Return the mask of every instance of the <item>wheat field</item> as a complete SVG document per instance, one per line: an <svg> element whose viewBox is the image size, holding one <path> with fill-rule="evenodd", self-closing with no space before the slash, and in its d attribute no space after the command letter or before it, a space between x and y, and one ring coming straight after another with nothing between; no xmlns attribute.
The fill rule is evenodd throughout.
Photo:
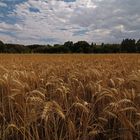
<svg viewBox="0 0 140 140"><path fill-rule="evenodd" d="M12 54L6 55L0 55L0 140L139 140L140 138L140 55L136 54L135 55L131 54L101 55L54 55L16 55Z"/></svg>

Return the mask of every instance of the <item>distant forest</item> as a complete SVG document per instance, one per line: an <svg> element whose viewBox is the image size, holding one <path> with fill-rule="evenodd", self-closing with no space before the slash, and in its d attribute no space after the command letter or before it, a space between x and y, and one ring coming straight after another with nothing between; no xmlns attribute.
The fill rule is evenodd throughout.
<svg viewBox="0 0 140 140"><path fill-rule="evenodd" d="M125 39L120 43L122 44L107 44L103 43L99 45L98 45L95 43L93 43L89 44L88 42L84 41L79 41L75 43L71 42L73 41L68 41L63 44L45 45L33 44L35 45L30 45L12 44L7 44L0 41L0 53L140 53L140 38L137 42L135 39Z"/></svg>

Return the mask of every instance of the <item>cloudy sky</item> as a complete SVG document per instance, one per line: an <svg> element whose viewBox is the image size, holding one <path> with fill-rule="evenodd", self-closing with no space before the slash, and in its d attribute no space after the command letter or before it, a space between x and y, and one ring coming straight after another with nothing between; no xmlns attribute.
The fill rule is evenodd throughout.
<svg viewBox="0 0 140 140"><path fill-rule="evenodd" d="M45 44L49 43L51 44L58 43L62 43L68 40L71 40L75 42L79 40L85 40L89 42L94 42L101 43L99 42L112 43L118 43L124 38L133 38L137 39L140 38L140 0L0 0L0 40L10 43L35 44L33 43Z"/></svg>

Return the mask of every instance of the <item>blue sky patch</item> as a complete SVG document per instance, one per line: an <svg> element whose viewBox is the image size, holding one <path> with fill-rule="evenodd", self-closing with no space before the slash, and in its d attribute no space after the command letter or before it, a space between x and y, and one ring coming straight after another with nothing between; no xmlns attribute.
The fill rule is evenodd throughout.
<svg viewBox="0 0 140 140"><path fill-rule="evenodd" d="M73 34L73 36L81 36L87 34L85 33L89 31L86 29L81 29L83 30L75 31Z"/></svg>
<svg viewBox="0 0 140 140"><path fill-rule="evenodd" d="M29 10L30 12L34 12L37 13L41 11L39 9L34 7L30 7Z"/></svg>
<svg viewBox="0 0 140 140"><path fill-rule="evenodd" d="M77 0L63 0L66 2L75 2Z"/></svg>
<svg viewBox="0 0 140 140"><path fill-rule="evenodd" d="M16 5L26 2L28 1L26 0L2 0L1 2L7 5L8 6L2 6L4 7L0 6L0 23L3 22L10 24L14 24L18 22L19 20L19 18L15 15L14 14L15 8L16 10Z"/></svg>

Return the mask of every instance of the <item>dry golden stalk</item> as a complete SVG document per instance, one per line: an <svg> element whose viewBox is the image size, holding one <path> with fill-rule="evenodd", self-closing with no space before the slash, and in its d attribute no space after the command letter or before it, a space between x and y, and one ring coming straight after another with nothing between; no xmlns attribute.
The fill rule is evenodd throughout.
<svg viewBox="0 0 140 140"><path fill-rule="evenodd" d="M114 138L122 140L128 140L138 139L140 136L140 78L140 55L127 54L105 55L84 55L82 54L78 55L74 54L70 55L30 55L26 54L22 55L14 55L0 55L0 139L5 140L9 139L16 140L35 140L44 139L51 140L79 140L102 139L112 139Z"/></svg>

